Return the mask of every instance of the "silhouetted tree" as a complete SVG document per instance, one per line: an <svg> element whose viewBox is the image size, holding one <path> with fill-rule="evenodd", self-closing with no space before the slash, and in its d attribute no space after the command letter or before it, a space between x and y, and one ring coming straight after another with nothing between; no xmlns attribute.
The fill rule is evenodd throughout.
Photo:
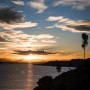
<svg viewBox="0 0 90 90"><path fill-rule="evenodd" d="M84 50L84 61L85 59L85 49L88 44L88 35L85 33L83 33L82 36L83 42L82 40L83 44L82 42L82 47Z"/></svg>

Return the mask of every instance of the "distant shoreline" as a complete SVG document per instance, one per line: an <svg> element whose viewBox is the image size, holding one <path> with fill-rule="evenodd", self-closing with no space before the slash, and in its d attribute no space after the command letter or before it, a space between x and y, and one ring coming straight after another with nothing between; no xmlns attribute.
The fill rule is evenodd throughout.
<svg viewBox="0 0 90 90"><path fill-rule="evenodd" d="M90 58L84 60L82 59L73 59L69 61L61 61L55 60L57 61L51 61L43 63L33 64L36 65L46 66L50 66L57 67L55 66L64 67L77 67L81 65L79 64L81 64L87 60L90 60Z"/></svg>

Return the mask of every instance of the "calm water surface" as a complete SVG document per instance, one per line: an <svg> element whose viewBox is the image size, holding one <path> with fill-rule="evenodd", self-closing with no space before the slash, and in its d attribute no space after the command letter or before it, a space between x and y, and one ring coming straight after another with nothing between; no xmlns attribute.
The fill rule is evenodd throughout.
<svg viewBox="0 0 90 90"><path fill-rule="evenodd" d="M33 89L36 85L36 83L39 79L40 78L47 75L50 76L50 75L54 77L53 78L58 75L58 72L57 72L55 67L45 66L38 66L30 64L0 64L0 90L33 90Z"/></svg>

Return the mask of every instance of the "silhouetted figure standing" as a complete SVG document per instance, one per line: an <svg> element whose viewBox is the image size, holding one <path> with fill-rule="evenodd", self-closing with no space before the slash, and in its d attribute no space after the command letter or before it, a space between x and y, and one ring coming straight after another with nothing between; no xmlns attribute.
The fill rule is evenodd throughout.
<svg viewBox="0 0 90 90"><path fill-rule="evenodd" d="M84 50L84 61L85 59L85 48L88 44L88 35L85 33L83 33L82 36L83 42L82 40L83 44L82 42L82 47Z"/></svg>

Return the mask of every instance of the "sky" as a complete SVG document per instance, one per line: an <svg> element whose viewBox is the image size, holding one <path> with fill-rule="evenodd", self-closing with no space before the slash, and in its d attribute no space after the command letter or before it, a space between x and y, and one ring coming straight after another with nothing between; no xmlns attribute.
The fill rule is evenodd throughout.
<svg viewBox="0 0 90 90"><path fill-rule="evenodd" d="M0 60L1 62L5 61L20 62L41 62L57 60L69 60L79 58L79 59L83 58L82 38L82 33L86 33L90 38L90 0L0 0ZM90 58L90 39L88 39L88 44L86 47L86 58Z"/></svg>

